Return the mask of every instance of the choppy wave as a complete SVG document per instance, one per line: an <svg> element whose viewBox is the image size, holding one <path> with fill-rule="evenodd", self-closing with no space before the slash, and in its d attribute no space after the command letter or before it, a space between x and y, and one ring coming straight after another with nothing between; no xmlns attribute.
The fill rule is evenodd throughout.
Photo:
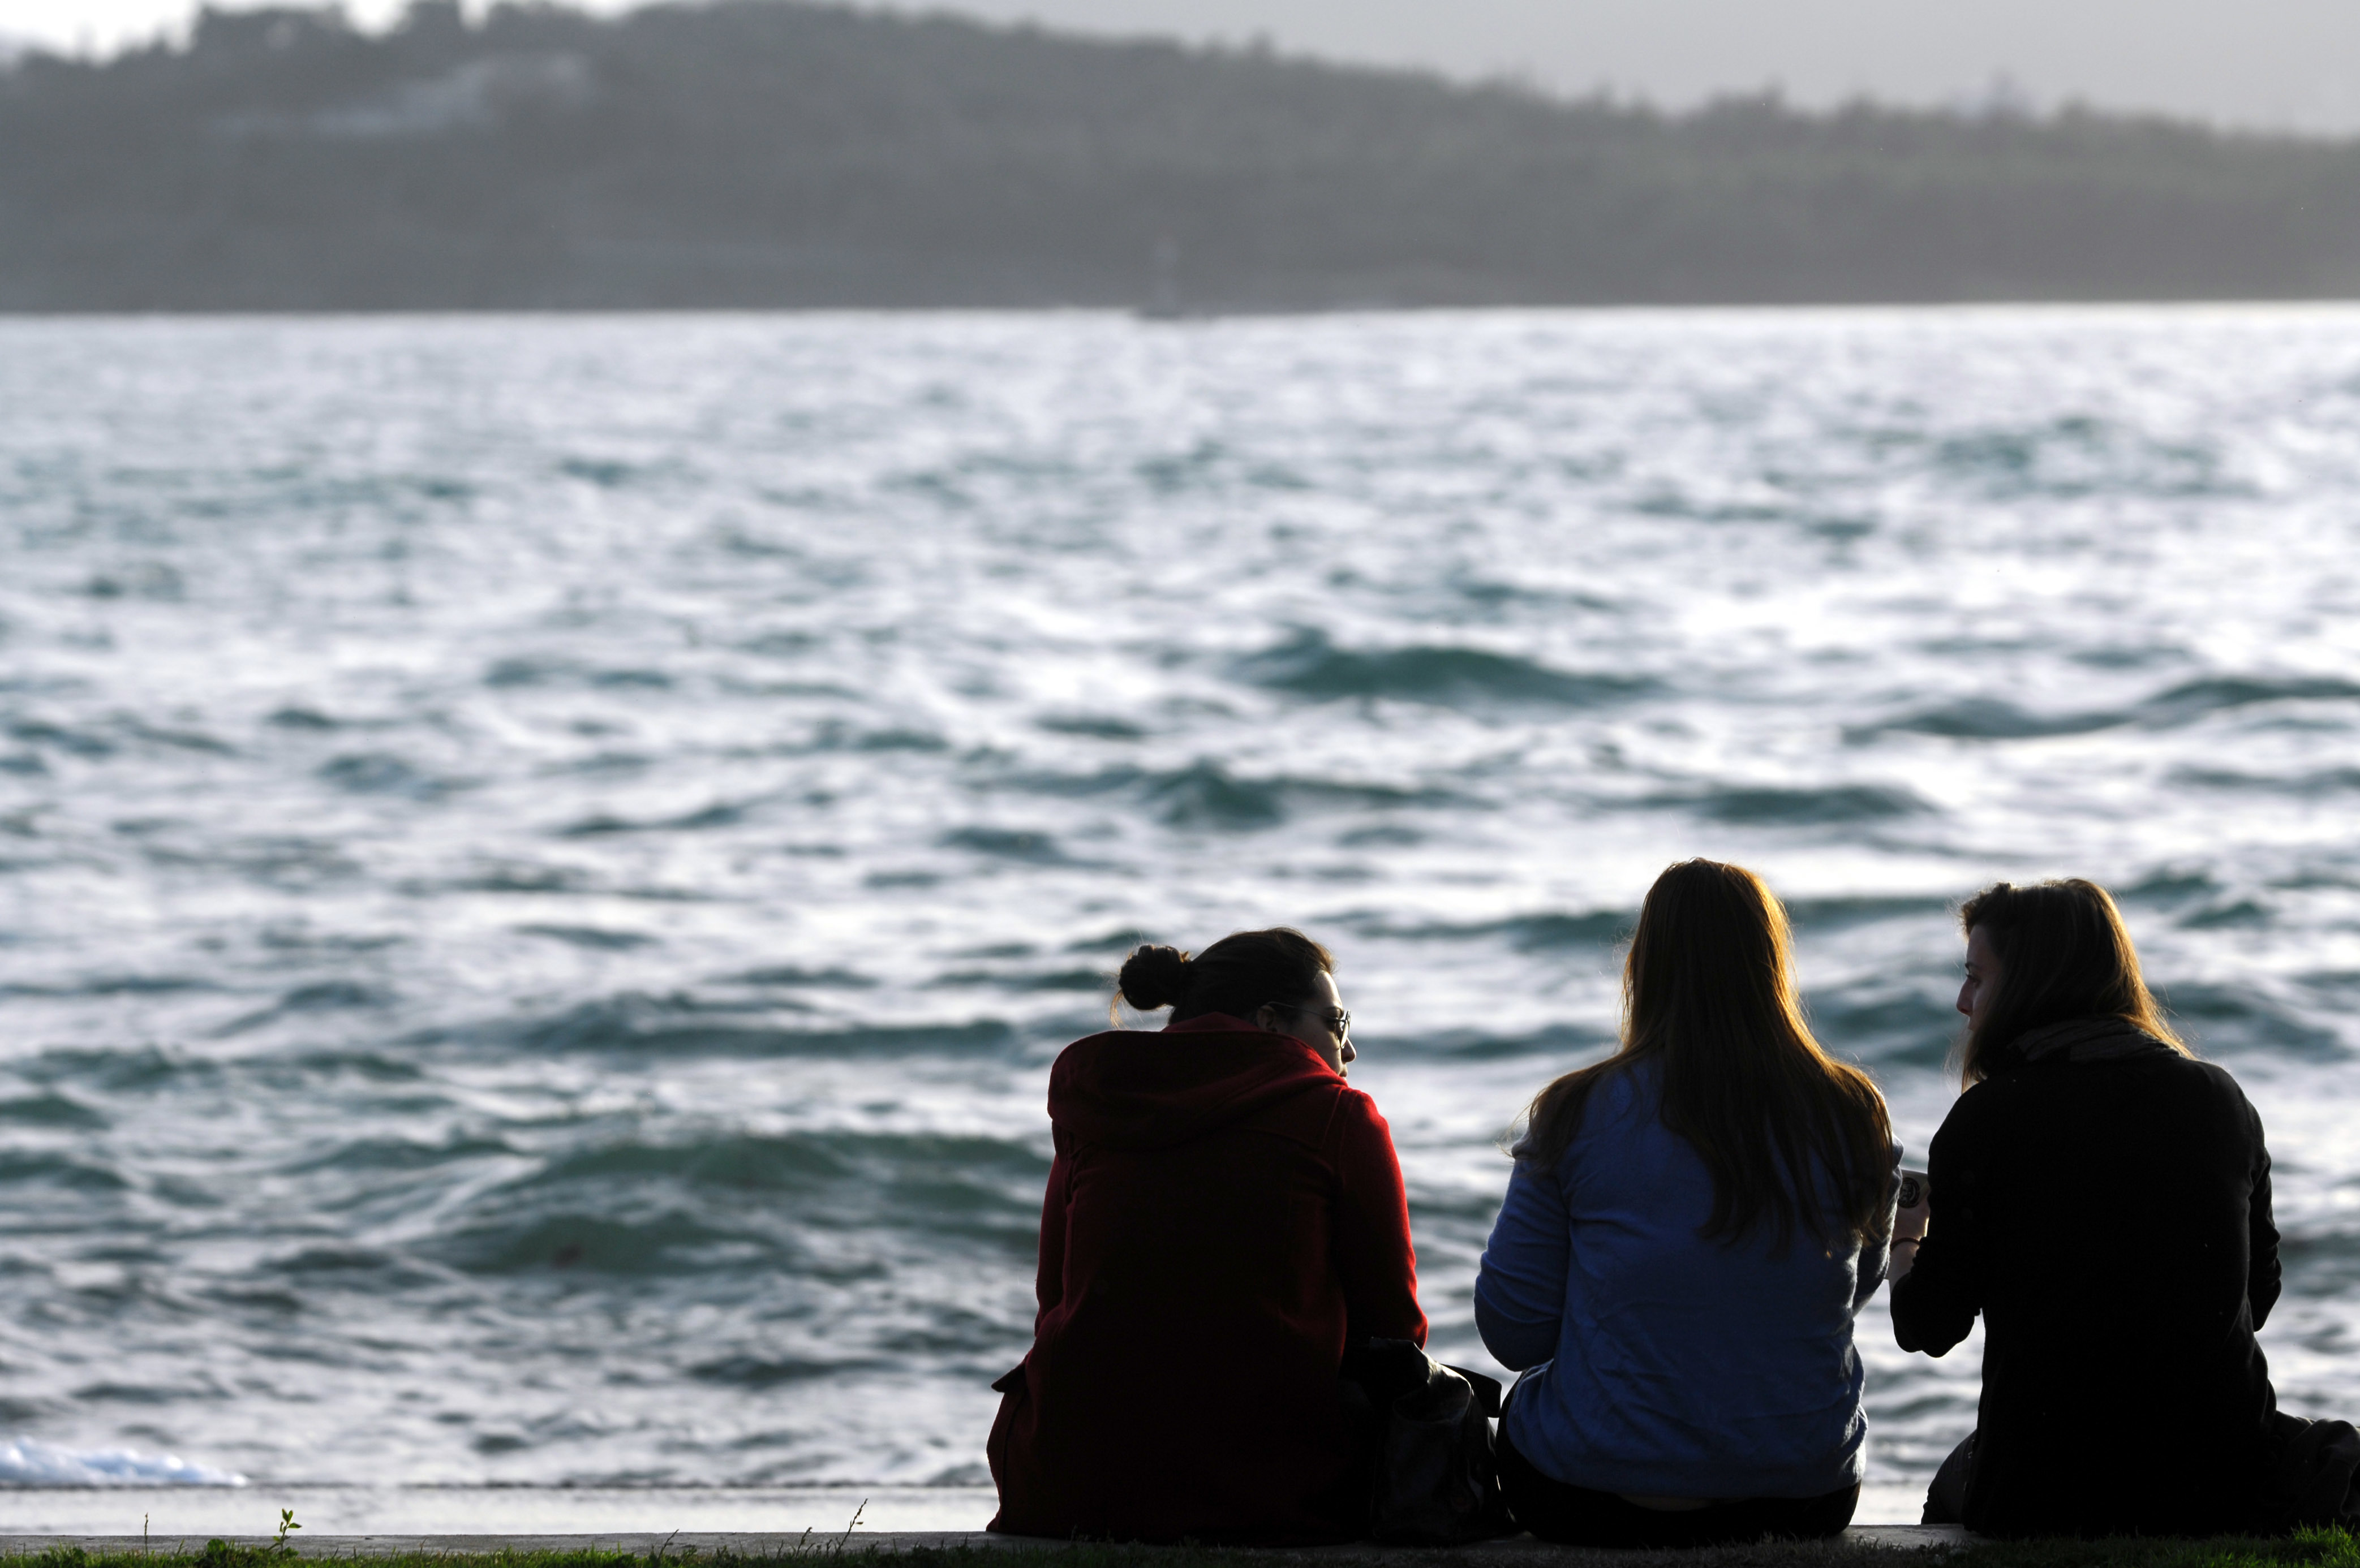
<svg viewBox="0 0 2360 1568"><path fill-rule="evenodd" d="M2360 790L2360 768L2333 768L2286 776L2250 773L2232 768L2188 767L2176 770L2172 778L2177 784L2219 791L2229 796L2288 796L2308 799L2330 798Z"/></svg>
<svg viewBox="0 0 2360 1568"><path fill-rule="evenodd" d="M2347 703L2360 698L2360 684L2337 677L2259 677L2228 676L2184 681L2120 708L2041 713L2000 698L1972 696L1850 731L1858 739L1890 732L1914 733L1960 739L2020 739L2081 735L2123 726L2170 727L2193 724L2216 713L2269 704Z"/></svg>
<svg viewBox="0 0 2360 1568"><path fill-rule="evenodd" d="M1383 698L1441 705L1494 702L1586 708L1625 700L1655 689L1656 682L1641 675L1565 672L1531 659L1475 648L1427 645L1375 649L1336 647L1322 632L1306 627L1279 645L1237 661L1235 671L1243 680L1275 690L1315 699Z"/></svg>
<svg viewBox="0 0 2360 1568"><path fill-rule="evenodd" d="M148 1455L129 1449L76 1451L21 1437L0 1442L0 1485L34 1486L242 1486L247 1484L244 1476L185 1462L173 1455Z"/></svg>
<svg viewBox="0 0 2360 1568"><path fill-rule="evenodd" d="M1464 923L1437 922L1394 927L1381 917L1359 924L1362 934L1409 943L1498 940L1521 952L1599 948L1627 939L1635 928L1637 910L1572 912L1549 911L1515 915L1504 919Z"/></svg>
<svg viewBox="0 0 2360 1568"><path fill-rule="evenodd" d="M499 1047L541 1053L608 1052L635 1056L836 1057L853 1059L917 1055L995 1053L1010 1050L1020 1039L1009 1024L992 1019L894 1027L779 1028L766 1020L766 1009L678 994L660 997L628 994L579 1005L553 1017L467 1025L410 1036L413 1046Z"/></svg>
<svg viewBox="0 0 2360 1568"><path fill-rule="evenodd" d="M1087 774L1032 774L1011 779L1009 786L1031 793L1066 798L1125 797L1140 805L1151 819L1174 828L1243 832L1273 828L1308 811L1334 812L1458 804L1448 790L1415 789L1336 778L1309 778L1284 775L1259 777L1235 770L1212 758L1200 758L1184 767L1156 770L1119 764ZM994 829L964 829L945 840L957 847L977 848L1011 842Z"/></svg>
<svg viewBox="0 0 2360 1568"><path fill-rule="evenodd" d="M1654 797L1646 804L1683 808L1710 821L1738 823L1846 824L1911 816L1929 810L1926 802L1907 788L1885 785L1832 785L1814 788L1733 786Z"/></svg>

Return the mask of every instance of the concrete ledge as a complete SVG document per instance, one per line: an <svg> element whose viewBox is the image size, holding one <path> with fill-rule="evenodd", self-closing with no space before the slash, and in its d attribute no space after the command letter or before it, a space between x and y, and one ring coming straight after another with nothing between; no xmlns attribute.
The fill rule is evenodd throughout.
<svg viewBox="0 0 2360 1568"><path fill-rule="evenodd" d="M1056 1542L980 1531L855 1531L849 1533L671 1532L667 1533L290 1536L289 1543L304 1559L370 1558L406 1555L552 1552L620 1552L642 1557L727 1553L750 1557L886 1554L924 1550L1041 1548ZM1557 1547L1524 1535L1455 1548L1425 1548L1352 1543L1306 1549L1250 1549L1279 1555L1341 1561L1407 1562L1442 1558L1457 1564L1532 1564L1591 1554L1592 1549ZM33 1556L54 1548L79 1549L90 1553L201 1552L208 1538L108 1536L0 1535L0 1558ZM1889 1551L1922 1551L1961 1544L1968 1539L1960 1526L1870 1525L1852 1528L1841 1540L1845 1546ZM268 1547L268 1536L222 1537L237 1547Z"/></svg>

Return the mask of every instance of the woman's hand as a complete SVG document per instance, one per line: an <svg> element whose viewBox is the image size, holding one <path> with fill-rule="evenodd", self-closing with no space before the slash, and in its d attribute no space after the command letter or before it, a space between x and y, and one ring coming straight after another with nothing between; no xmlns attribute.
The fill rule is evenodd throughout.
<svg viewBox="0 0 2360 1568"><path fill-rule="evenodd" d="M1915 1201L1896 1208L1887 1273L1888 1281L1896 1282L1909 1272L1929 1222L1929 1182L1923 1172L1903 1171L1900 1196Z"/></svg>

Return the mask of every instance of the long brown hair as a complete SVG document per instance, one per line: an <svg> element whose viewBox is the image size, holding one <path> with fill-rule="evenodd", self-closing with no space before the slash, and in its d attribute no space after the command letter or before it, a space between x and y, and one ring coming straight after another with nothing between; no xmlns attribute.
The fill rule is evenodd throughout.
<svg viewBox="0 0 2360 1568"><path fill-rule="evenodd" d="M1865 1073L1829 1056L1805 1023L1793 971L1790 928L1783 907L1756 875L1739 866L1698 858L1667 867L1646 896L1623 971L1624 1024L1621 1048L1607 1060L1554 1080L1530 1105L1528 1132L1514 1153L1542 1169L1556 1163L1578 1134L1588 1096L1607 1076L1651 1061L1662 1066L1662 1123L1693 1147L1712 1177L1715 1203L1700 1235L1735 1240L1767 1222L1783 1249L1799 1223L1827 1245L1815 1171L1831 1178L1851 1242L1884 1234L1891 1154L1890 1119L1882 1096Z"/></svg>
<svg viewBox="0 0 2360 1568"><path fill-rule="evenodd" d="M2144 980L2135 948L2115 903L2103 887L2085 879L2069 877L2024 887L2000 882L1978 893L1961 908L1961 929L1968 936L1982 929L2000 961L1995 994L1985 1006L1983 1023L1967 1036L1961 1061L1962 1083L1971 1085L2012 1064L2012 1042L2033 1029L2070 1019L2117 1018L2185 1054L2193 1054L2169 1026Z"/></svg>

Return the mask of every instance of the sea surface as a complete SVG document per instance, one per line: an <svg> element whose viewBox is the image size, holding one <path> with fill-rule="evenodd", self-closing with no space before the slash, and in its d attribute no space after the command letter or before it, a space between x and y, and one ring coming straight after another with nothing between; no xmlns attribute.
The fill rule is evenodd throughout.
<svg viewBox="0 0 2360 1568"><path fill-rule="evenodd" d="M1051 1059L1104 1020L1124 950L1288 921L1333 945L1371 1091L1395 1131L1437 1352L1480 1367L1470 1281L1509 1168L1499 1142L1531 1094L1615 1038L1618 947L1655 873L1694 854L1752 865L1789 900L1815 1027L1884 1083L1914 1163L1953 1098L1958 900L1992 879L2085 874L2114 887L2176 1018L2247 1087L2270 1132L2289 1289L2262 1339L2288 1409L2360 1414L2360 308L1408 313L1161 323L1100 314L27 320L0 321L0 1483L973 1487L1000 1374L1026 1349ZM1874 1481L1918 1484L1972 1422L1980 1340L1933 1361L1895 1349L1881 1300L1862 1319ZM2093 1226L2139 1192L2085 1192Z"/></svg>

